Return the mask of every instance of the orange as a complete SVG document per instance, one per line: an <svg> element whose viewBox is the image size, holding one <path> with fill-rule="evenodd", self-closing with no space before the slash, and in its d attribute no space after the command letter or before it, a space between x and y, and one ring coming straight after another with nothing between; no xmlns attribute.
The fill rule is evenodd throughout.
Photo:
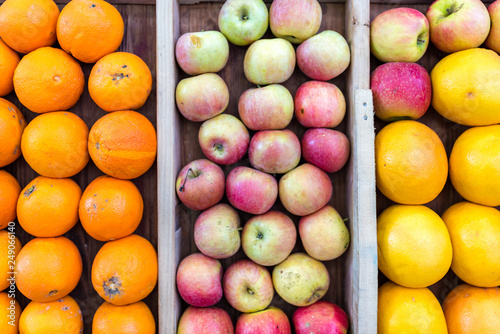
<svg viewBox="0 0 500 334"><path fill-rule="evenodd" d="M36 49L54 44L56 40L56 24L60 12L59 9L53 0L6 0L0 7L0 36L9 47L20 53L28 53Z"/></svg>
<svg viewBox="0 0 500 334"><path fill-rule="evenodd" d="M17 199L21 191L21 187L15 178L10 174L4 170L0 170L0 229L4 229L8 226L9 222L13 222L16 217L16 207Z"/></svg>
<svg viewBox="0 0 500 334"><path fill-rule="evenodd" d="M448 328L450 334L498 334L500 329L500 287L488 288L482 288L476 287L466 284L461 284L453 289L447 296L443 303L443 308Z"/></svg>
<svg viewBox="0 0 500 334"><path fill-rule="evenodd" d="M85 81L82 69L78 62L65 52L63 50L50 47L43 47L28 54L22 58L14 73L13 81L15 91L21 103L30 110L36 113L43 113L52 111L67 110L75 105L83 92Z"/></svg>
<svg viewBox="0 0 500 334"><path fill-rule="evenodd" d="M442 190L446 182L448 173L448 162L446 152L442 142L436 133L424 124L411 120L403 120L386 125L375 137L376 183L379 190L392 201L402 204L425 204L435 199Z"/></svg>
<svg viewBox="0 0 500 334"><path fill-rule="evenodd" d="M55 238L36 238L31 240L22 248L17 257L16 262L16 281L17 287L22 294L33 301L42 302L50 302L62 298L70 293L76 286L80 279L82 271L82 260L79 251L73 242L64 237L57 237Z"/></svg>
<svg viewBox="0 0 500 334"><path fill-rule="evenodd" d="M22 245L20 241L15 237L15 230L13 227L10 234L7 230L1 230L0 233L0 292L6 289L10 286L15 283L15 279L12 279L14 275L15 264L15 260L17 255L21 249Z"/></svg>
<svg viewBox="0 0 500 334"><path fill-rule="evenodd" d="M5 166L15 161L21 154L20 146L22 134L26 126L26 122L24 116L14 104L4 99L0 98L0 167Z"/></svg>
<svg viewBox="0 0 500 334"><path fill-rule="evenodd" d="M37 173L47 177L58 178L65 178L73 176L80 172L86 165L90 159L87 149L87 144L89 129L83 120L75 114L64 111L40 115L31 121L25 129L21 141L21 148L26 161Z"/></svg>
<svg viewBox="0 0 500 334"><path fill-rule="evenodd" d="M70 230L78 221L78 206L82 194L82 190L76 182L69 178L61 179L48 178L43 176L39 176L33 180L24 188L19 197L17 205L17 214L19 223L25 231L37 237L54 237L62 235Z"/></svg>
<svg viewBox="0 0 500 334"><path fill-rule="evenodd" d="M0 292L0 332L3 334L18 334L19 322L19 318L21 315L21 308L18 302L14 298L10 298L8 293L4 292Z"/></svg>
<svg viewBox="0 0 500 334"><path fill-rule="evenodd" d="M490 125L492 126L476 127L470 128L461 134L456 140L453 146L450 156L450 179L454 187L460 195L469 201L488 206L500 206L500 125Z"/></svg>
<svg viewBox="0 0 500 334"><path fill-rule="evenodd" d="M148 307L144 302L139 301L135 303L124 306L116 306L109 303L105 302L98 308L93 318L92 331L93 334L107 334L111 333L128 334L155 334L156 328L154 317Z"/></svg>
<svg viewBox="0 0 500 334"><path fill-rule="evenodd" d="M19 322L20 333L33 334L46 334L50 333L79 334L83 333L83 319L81 309L75 300L69 295L55 301L43 303L33 301L28 304L20 317Z"/></svg>
<svg viewBox="0 0 500 334"><path fill-rule="evenodd" d="M427 207L423 206L401 205L393 205L382 212L378 217L377 224L378 267L390 280L400 285L411 288L421 288L429 286L440 280L449 270L452 260L452 246L450 236L445 224L439 215Z"/></svg>
<svg viewBox="0 0 500 334"><path fill-rule="evenodd" d="M110 241L103 245L97 254L93 262L91 275L93 287L104 300L115 305L124 305L134 303L143 299L150 294L156 285L158 274L158 264L156 251L148 240L135 234L114 241Z"/></svg>
<svg viewBox="0 0 500 334"><path fill-rule="evenodd" d="M157 147L156 131L151 122L144 116L134 111L120 111L105 115L96 122L92 127L89 134L88 145L90 156L98 168L106 174L116 178L125 179L131 179L136 178L143 174L151 167L155 160Z"/></svg>
<svg viewBox="0 0 500 334"><path fill-rule="evenodd" d="M377 323L378 329L377 334L401 334L405 333L420 334L447 334L448 332L444 315L440 303L430 290L426 288L422 288L414 289L402 287L392 282L387 282L378 289L378 319Z"/></svg>
<svg viewBox="0 0 500 334"><path fill-rule="evenodd" d="M82 195L79 206L79 216L83 227L88 234L95 239L102 241L108 241L118 239L132 234L141 222L144 207L142 197L138 189L131 181L118 179L107 176L100 176L90 183Z"/></svg>
<svg viewBox="0 0 500 334"><path fill-rule="evenodd" d="M93 63L108 54L117 50L122 41L124 33L124 23L121 15L116 8L107 2L102 0L72 0L63 8L57 22L57 39L63 50L64 50L79 60L86 63Z"/></svg>
<svg viewBox="0 0 500 334"><path fill-rule="evenodd" d="M0 38L0 96L4 96L10 93L14 90L13 83L13 78L14 72L20 60L18 54L11 49Z"/></svg>
<svg viewBox="0 0 500 334"><path fill-rule="evenodd" d="M92 99L101 109L109 112L123 110L136 110L144 105L151 91L152 85L152 76L150 70L145 62L138 56L131 53L123 52L115 52L102 57L93 67L89 77L89 92Z"/></svg>

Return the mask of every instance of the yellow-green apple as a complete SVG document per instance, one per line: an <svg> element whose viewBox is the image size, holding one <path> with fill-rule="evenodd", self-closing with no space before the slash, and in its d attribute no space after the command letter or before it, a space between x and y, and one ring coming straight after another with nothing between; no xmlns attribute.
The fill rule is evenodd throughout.
<svg viewBox="0 0 500 334"><path fill-rule="evenodd" d="M289 256L295 245L297 237L297 233L294 222L284 213L277 211L270 211L262 215L255 216L248 220L244 226L241 237L242 241L242 247L246 255L253 261L258 264L265 266L273 266L279 264Z"/></svg>
<svg viewBox="0 0 500 334"><path fill-rule="evenodd" d="M179 173L176 182L176 191L181 202L189 208L195 210L204 210L218 203L224 195L225 187L225 176L223 171L220 166L206 159L199 159L191 162L184 166Z"/></svg>
<svg viewBox="0 0 500 334"><path fill-rule="evenodd" d="M481 0L435 0L429 7L426 13L430 26L430 41L440 50L449 53L456 52L462 50L479 47L486 39L490 30L490 17L487 8Z"/></svg>
<svg viewBox="0 0 500 334"><path fill-rule="evenodd" d="M223 287L224 295L229 304L238 311L247 313L260 311L266 308L271 302L274 295L274 291L271 276L267 269L249 260L244 259L231 264L227 269L223 278Z"/></svg>
<svg viewBox="0 0 500 334"><path fill-rule="evenodd" d="M403 119L417 119L423 116L430 106L432 91L430 77L425 68L416 63L398 62L389 62L376 68L371 75L371 87L373 94L373 99L375 115L382 120L387 121L393 121Z"/></svg>
<svg viewBox="0 0 500 334"><path fill-rule="evenodd" d="M297 308L293 314L292 319L296 334L308 334L312 333L331 334L346 334L349 326L348 317L345 311L339 306L333 303L326 301L319 301L314 304L304 307Z"/></svg>
<svg viewBox="0 0 500 334"><path fill-rule="evenodd" d="M294 110L294 102L291 93L283 86L279 84L273 84L262 87L256 88L251 88L245 91L240 97L238 105L238 109L239 115L243 123L250 129L255 131L266 130L273 130L284 129L292 121Z"/></svg>
<svg viewBox="0 0 500 334"><path fill-rule="evenodd" d="M337 126L344 119L346 108L346 104L344 96L341 90L335 85L329 82L317 81L309 81L304 83L297 89L294 102L295 110L295 115L300 124L306 127L325 127L332 128Z"/></svg>
<svg viewBox="0 0 500 334"><path fill-rule="evenodd" d="M269 130L256 132L250 142L248 153L250 163L255 168L261 171L272 174L279 173L285 173L295 168L299 163L301 156L301 145L299 140L295 133L290 130L287 129L283 130Z"/></svg>
<svg viewBox="0 0 500 334"><path fill-rule="evenodd" d="M346 163L349 157L350 151L350 146L348 138L341 132L333 129L317 128L307 129L301 140L302 155L303 159L328 173L334 173L341 169Z"/></svg>
<svg viewBox="0 0 500 334"><path fill-rule="evenodd" d="M489 34L485 42L485 44L488 48L493 50L498 53L500 53L500 0L496 0L488 6L488 10L490 17L491 22L491 26Z"/></svg>
<svg viewBox="0 0 500 334"><path fill-rule="evenodd" d="M240 224L240 220L237 211L228 204L220 203L202 212L198 217L195 223L194 230L194 240L197 247L203 254L216 259L223 259L228 258L235 254L239 249L241 244L239 232Z"/></svg>
<svg viewBox="0 0 500 334"><path fill-rule="evenodd" d="M177 269L176 281L178 290L181 297L185 301L190 305L198 307L206 307L213 306L221 300L223 293L221 282L223 271L221 264L218 260L209 257L201 253L193 253L182 260Z"/></svg>
<svg viewBox="0 0 500 334"><path fill-rule="evenodd" d="M272 275L273 283L275 289L279 296L289 303L295 306L307 306L315 303L325 295L329 287L330 281L328 270L322 262L314 259L306 254L302 253L294 253L281 263L274 267Z"/></svg>
<svg viewBox="0 0 500 334"><path fill-rule="evenodd" d="M190 75L194 75L212 72L218 72L224 68L228 60L229 54L229 45L227 40L221 32L217 31L203 31L201 32L191 32L183 34L178 40L176 44L175 53L177 62L183 71Z"/></svg>
<svg viewBox="0 0 500 334"><path fill-rule="evenodd" d="M259 85L264 85L284 82L290 78L294 71L296 62L295 51L291 43L281 38L275 38L273 39L261 39L256 41L250 45L245 54L244 61L244 73L249 82Z"/></svg>
<svg viewBox="0 0 500 334"><path fill-rule="evenodd" d="M262 0L227 0L222 7L219 13L218 20L219 29L226 37L230 42L236 45L243 46L247 45L261 38L267 30L268 26L268 12L267 7Z"/></svg>
<svg viewBox="0 0 500 334"><path fill-rule="evenodd" d="M255 334L259 333L272 334L291 334L291 327L289 319L282 310L273 306L271 306L266 309L258 312L242 314L238 317L235 330L237 334Z"/></svg>
<svg viewBox="0 0 500 334"><path fill-rule="evenodd" d="M214 162L224 165L229 165L237 162L246 154L250 139L249 132L241 121L234 116L227 114L221 114L206 121L202 124L199 130L198 138L201 149L207 158Z"/></svg>
<svg viewBox="0 0 500 334"><path fill-rule="evenodd" d="M306 163L297 167L280 178L279 185L279 193L280 199L285 208L291 213L298 216L305 216L315 212L320 209L328 203L332 196L333 188L332 183L329 177L325 172L311 164Z"/></svg>
<svg viewBox="0 0 500 334"><path fill-rule="evenodd" d="M270 27L272 32L276 37L283 38L293 43L300 43L317 33L322 21L322 10L318 0L274 0L271 5L269 15Z"/></svg>
<svg viewBox="0 0 500 334"><path fill-rule="evenodd" d="M326 30L302 42L297 49L296 53L298 66L305 75L314 80L328 81L338 76L346 70L350 63L350 50L347 42L342 35L337 32L330 30Z"/></svg>
<svg viewBox="0 0 500 334"><path fill-rule="evenodd" d="M300 218L298 230L305 250L309 256L321 261L329 261L337 258L343 254L348 248L350 240L349 232L340 214L330 205L327 205L315 213Z"/></svg>
<svg viewBox="0 0 500 334"><path fill-rule="evenodd" d="M183 313L178 323L177 334L234 334L234 328L231 320L227 312L223 309L214 307L200 308L190 306Z"/></svg>
<svg viewBox="0 0 500 334"><path fill-rule="evenodd" d="M196 76L187 78L180 81L176 88L176 104L181 114L187 119L191 121L198 122L204 121L222 113L227 107L229 100L229 91L227 85L221 77L213 73L206 73Z"/></svg>
<svg viewBox="0 0 500 334"><path fill-rule="evenodd" d="M276 201L278 193L278 187L276 179L272 176L268 174L249 167L240 166L232 169L229 173L226 179L226 194L229 201L234 207L242 211L254 214L262 214L268 211Z"/></svg>
<svg viewBox="0 0 500 334"><path fill-rule="evenodd" d="M371 21L370 36L371 53L382 62L416 62L423 56L427 49L429 42L429 23L425 15L413 8L399 7L382 12Z"/></svg>

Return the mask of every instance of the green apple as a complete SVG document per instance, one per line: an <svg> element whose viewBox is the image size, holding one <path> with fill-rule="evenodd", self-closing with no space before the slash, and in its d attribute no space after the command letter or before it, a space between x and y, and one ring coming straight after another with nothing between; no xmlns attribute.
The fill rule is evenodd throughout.
<svg viewBox="0 0 500 334"><path fill-rule="evenodd" d="M236 45L243 46L248 45L262 37L267 30L268 26L268 12L267 7L262 0L227 0L222 7L219 13L218 19L219 29L226 37L230 42Z"/></svg>

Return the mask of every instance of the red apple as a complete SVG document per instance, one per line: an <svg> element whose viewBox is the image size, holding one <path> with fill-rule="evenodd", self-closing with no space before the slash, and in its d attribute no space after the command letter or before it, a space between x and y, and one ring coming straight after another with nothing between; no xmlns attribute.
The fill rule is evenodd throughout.
<svg viewBox="0 0 500 334"><path fill-rule="evenodd" d="M227 312L222 309L213 307L205 308L198 308L190 306L185 310L178 323L177 334L234 334L234 328L231 320Z"/></svg>
<svg viewBox="0 0 500 334"><path fill-rule="evenodd" d="M263 333L268 334L291 334L291 328L289 320L285 313L281 310L271 305L268 309L253 313L241 314L238 319L236 325L236 334L259 334Z"/></svg>
<svg viewBox="0 0 500 334"><path fill-rule="evenodd" d="M491 22L491 28L488 36L485 42L485 44L488 48L493 50L498 53L500 52L500 0L497 0L489 5L488 10L490 16Z"/></svg>
<svg viewBox="0 0 500 334"><path fill-rule="evenodd" d="M182 168L178 175L176 182L176 191L181 202L189 208L195 210L204 210L218 203L224 195L225 183L225 175L221 168L216 164L206 159L199 159L191 162Z"/></svg>
<svg viewBox="0 0 500 334"><path fill-rule="evenodd" d="M302 154L304 160L329 173L333 173L341 169L346 163L349 157L350 151L350 146L348 138L341 132L335 130L322 128L314 128L306 131L301 140Z"/></svg>
<svg viewBox="0 0 500 334"><path fill-rule="evenodd" d="M323 334L346 334L348 330L348 318L346 313L342 308L335 304L327 301L319 301L314 304L304 307L300 307L293 313L292 320L296 334L308 334L312 333Z"/></svg>

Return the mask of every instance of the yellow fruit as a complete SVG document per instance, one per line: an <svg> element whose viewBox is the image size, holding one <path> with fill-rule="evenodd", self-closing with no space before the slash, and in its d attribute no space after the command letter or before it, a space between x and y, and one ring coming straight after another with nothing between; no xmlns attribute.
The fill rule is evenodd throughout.
<svg viewBox="0 0 500 334"><path fill-rule="evenodd" d="M452 260L452 245L448 231L442 219L433 211L426 206L394 205L385 210L379 215L377 223L378 262L379 269L391 280L400 285L411 288L420 288L429 286L440 280L449 270Z"/></svg>
<svg viewBox="0 0 500 334"><path fill-rule="evenodd" d="M467 130L460 135L455 142L450 155L450 179L454 187L460 195L469 201L488 206L500 206L500 125L490 125L492 126L474 127Z"/></svg>
<svg viewBox="0 0 500 334"><path fill-rule="evenodd" d="M449 231L453 248L453 258L451 267L453 271L459 278L468 283L480 287L494 287L500 285L500 211L494 208L467 202L461 202L453 205L445 211L442 217Z"/></svg>
<svg viewBox="0 0 500 334"><path fill-rule="evenodd" d="M425 204L435 199L442 190L447 180L448 168L448 162L445 149L438 135L431 129L425 125L416 121L406 120L395 122L387 125L378 133L375 139L376 179L378 189L387 197L393 201L402 204Z"/></svg>
<svg viewBox="0 0 500 334"><path fill-rule="evenodd" d="M448 332L443 311L439 302L430 290L426 288L412 289L399 286L391 282L387 282L379 288L378 295L378 334L447 334Z"/></svg>
<svg viewBox="0 0 500 334"><path fill-rule="evenodd" d="M500 122L500 93L500 57L496 52L485 49L476 48L453 53L447 56L437 63L431 72L432 92L432 105L436 111L446 118L456 123L470 126L489 125Z"/></svg>

